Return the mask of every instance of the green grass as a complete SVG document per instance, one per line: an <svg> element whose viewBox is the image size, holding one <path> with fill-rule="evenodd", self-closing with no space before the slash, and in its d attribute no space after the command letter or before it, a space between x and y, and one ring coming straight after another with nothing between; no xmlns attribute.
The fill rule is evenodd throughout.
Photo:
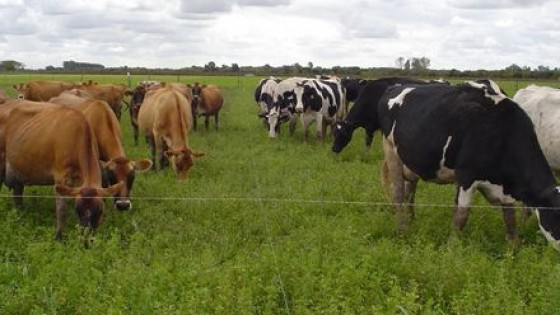
<svg viewBox="0 0 560 315"><path fill-rule="evenodd" d="M495 208L474 208L465 231L455 238L451 232L451 208L454 187L420 183L417 195L417 216L406 235L397 235L395 217L379 184L380 144L378 136L373 148L365 154L363 131L359 130L348 147L337 157L330 154L330 143L302 142L301 125L294 136L290 138L285 125L278 139L269 139L256 115L258 110L252 96L258 78L214 77L180 77L181 82L215 83L223 87L225 98L220 131L202 129L191 134L190 143L194 149L206 152L206 156L196 160L188 179L178 182L170 170L138 174L133 191L133 211L120 213L108 205L105 219L91 248L85 249L77 229L75 213L69 213L64 244L54 241L54 200L50 198L26 198L24 211L15 209L6 188L1 189L0 210L0 314L556 314L560 308L560 257L538 233L535 217L518 226L524 242L520 248L513 248L506 240L500 211ZM145 141L134 147L128 115L124 115L121 124L127 154L134 158L149 157ZM2 76L0 82L1 89L36 77ZM52 187L28 187L25 194L52 196ZM98 82L121 82L122 77L92 77ZM475 205L487 205L479 197ZM165 77L166 81L177 81L177 77ZM78 81L81 76L63 78Z"/></svg>

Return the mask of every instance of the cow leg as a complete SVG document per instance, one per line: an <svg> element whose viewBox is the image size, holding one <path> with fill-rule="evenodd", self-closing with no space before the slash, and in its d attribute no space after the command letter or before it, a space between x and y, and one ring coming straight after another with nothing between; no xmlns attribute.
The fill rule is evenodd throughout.
<svg viewBox="0 0 560 315"><path fill-rule="evenodd" d="M218 131L219 127L218 129L219 119L219 113L217 113L214 115L215 121L215 130Z"/></svg>
<svg viewBox="0 0 560 315"><path fill-rule="evenodd" d="M13 199L16 207L20 209L24 208L23 207L23 199L24 185L20 184L15 184L13 187Z"/></svg>
<svg viewBox="0 0 560 315"><path fill-rule="evenodd" d="M469 214L470 206L472 202L473 198L474 187L472 186L465 190L461 187L458 187L457 201L456 210L453 219L453 223L454 227L458 230L462 230L466 224Z"/></svg>
<svg viewBox="0 0 560 315"><path fill-rule="evenodd" d="M153 135L149 135L151 136L146 136L146 141L148 142L150 150L151 158L152 158L153 166L152 170L157 171L158 168L156 162L156 148L155 139Z"/></svg>
<svg viewBox="0 0 560 315"><path fill-rule="evenodd" d="M416 191L417 183L415 180L411 181L406 180L404 183L404 199L407 204L408 214L412 221L415 217L415 211L414 207L415 199L415 195Z"/></svg>
<svg viewBox="0 0 560 315"><path fill-rule="evenodd" d="M519 241L516 225L515 209L513 204L503 204L502 207L503 218L507 235L509 240L515 242L513 243L518 243Z"/></svg>
<svg viewBox="0 0 560 315"><path fill-rule="evenodd" d="M62 233L66 220L66 199L60 196L56 196L56 215L57 219L56 224L56 232L55 236L58 241L62 241Z"/></svg>
<svg viewBox="0 0 560 315"><path fill-rule="evenodd" d="M315 116L316 124L317 124L316 128L317 132L316 136L319 141L323 141L325 133L324 130L323 123L324 121L322 113L318 112L317 112Z"/></svg>
<svg viewBox="0 0 560 315"><path fill-rule="evenodd" d="M290 136L292 136L294 135L297 124L297 119L298 121L299 116L300 115L296 114L292 116L289 122L289 128Z"/></svg>
<svg viewBox="0 0 560 315"><path fill-rule="evenodd" d="M192 118L193 126L193 130L196 131L197 129L197 115L194 113L193 112Z"/></svg>
<svg viewBox="0 0 560 315"><path fill-rule="evenodd" d="M205 130L208 130L209 128L209 121L210 117L209 115L205 115Z"/></svg>
<svg viewBox="0 0 560 315"><path fill-rule="evenodd" d="M133 125L132 128L133 126L133 134L135 146L138 146L138 142L139 134L138 126Z"/></svg>
<svg viewBox="0 0 560 315"><path fill-rule="evenodd" d="M160 170L162 170L166 167L167 161L167 159L164 152L166 150L166 146L162 138L163 137L157 136L154 137L155 143L155 153L159 161Z"/></svg>
<svg viewBox="0 0 560 315"><path fill-rule="evenodd" d="M395 206L397 217L397 229L399 233L405 232L408 226L410 219L407 214L403 213L404 187L404 178L402 162L396 153L392 144L384 137L383 142L383 146L388 177L391 188L391 193L393 205Z"/></svg>
<svg viewBox="0 0 560 315"><path fill-rule="evenodd" d="M367 149L371 148L371 147L373 140L373 132L370 132L366 131L365 144Z"/></svg>

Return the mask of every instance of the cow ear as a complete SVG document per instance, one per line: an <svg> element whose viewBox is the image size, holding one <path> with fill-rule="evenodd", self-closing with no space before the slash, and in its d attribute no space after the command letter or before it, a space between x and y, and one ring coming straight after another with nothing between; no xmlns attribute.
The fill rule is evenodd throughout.
<svg viewBox="0 0 560 315"><path fill-rule="evenodd" d="M104 197L112 196L118 194L116 193L120 193L124 186L124 182L120 181L119 183L113 185L106 188L101 188L97 189L97 192L99 196Z"/></svg>
<svg viewBox="0 0 560 315"><path fill-rule="evenodd" d="M201 157L205 156L205 153L201 151L192 151L192 156L197 157Z"/></svg>
<svg viewBox="0 0 560 315"><path fill-rule="evenodd" d="M55 190L58 195L63 196L76 196L79 192L79 188L70 187L65 185L60 184L56 184L55 186Z"/></svg>
<svg viewBox="0 0 560 315"><path fill-rule="evenodd" d="M177 151L171 150L167 150L163 152L166 158L170 158L174 155L177 155L178 153Z"/></svg>
<svg viewBox="0 0 560 315"><path fill-rule="evenodd" d="M140 171L140 172L149 170L152 167L153 163L150 159L141 159L143 160L134 161L133 164L136 171Z"/></svg>

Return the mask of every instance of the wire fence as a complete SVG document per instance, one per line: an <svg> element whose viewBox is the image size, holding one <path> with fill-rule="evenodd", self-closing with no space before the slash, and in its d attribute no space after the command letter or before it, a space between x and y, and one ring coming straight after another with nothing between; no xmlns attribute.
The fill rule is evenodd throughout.
<svg viewBox="0 0 560 315"><path fill-rule="evenodd" d="M164 196L139 196L137 197L129 197L132 201L136 200L151 201L172 201L195 202L224 202L222 203L239 202L254 203L263 205L272 203L281 204L304 204L327 205L348 205L378 207L394 207L398 205L419 208L451 208L456 206L456 204L446 203L398 203L379 201L340 200L318 199L303 199L283 198L261 197L246 197L242 196L238 197L186 197ZM58 197L54 195L29 194L21 196L24 198L45 199L52 199L61 198L70 200L75 198L70 196ZM484 205L475 204L468 206L471 208L495 208L501 205L486 204ZM560 210L560 208L554 207L537 207L541 210ZM0 199L8 199L13 198L13 195L5 194L0 194ZM111 200L115 197L110 196L108 197L82 197L83 199L92 198L99 198ZM520 201L513 206L522 206Z"/></svg>

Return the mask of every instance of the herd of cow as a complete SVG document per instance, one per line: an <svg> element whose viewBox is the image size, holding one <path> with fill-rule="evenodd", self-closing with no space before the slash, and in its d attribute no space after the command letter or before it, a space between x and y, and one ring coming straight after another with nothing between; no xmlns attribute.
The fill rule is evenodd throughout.
<svg viewBox="0 0 560 315"><path fill-rule="evenodd" d="M80 84L58 81L36 81L12 86L19 94L17 99L12 99L0 92L0 183L13 190L15 205L21 208L24 185L54 185L56 196L56 238L61 239L66 216L66 198L74 198L76 211L80 224L89 231L94 231L102 221L104 209L103 198L112 196L115 207L120 210L131 209L130 195L136 171L145 171L159 164L159 169L170 164L179 179L185 178L195 158L205 154L191 149L188 144L188 134L198 115L205 115L207 128L209 116L215 116L217 129L218 114L223 104L221 89L214 85L189 85L173 83L143 82L129 91L123 85L86 83ZM124 150L119 120L124 95L131 95L130 113L137 140L139 131L145 136L150 146L151 158L134 161L127 158Z"/></svg>
<svg viewBox="0 0 560 315"><path fill-rule="evenodd" d="M516 200L534 209L540 230L555 249L560 250L560 187L555 182L554 171L560 170L560 108L560 90L532 85L517 92L513 98L509 98L494 81L486 80L468 81L458 85L404 78L386 78L374 80L327 78L291 78L280 80L272 77L260 81L255 91L255 100L260 108L259 115L272 138L277 136L282 123L289 122L290 134L294 133L298 118L302 123L306 140L310 124L316 122L318 139L323 140L330 125L333 137L332 152L339 153L350 142L354 131L360 127L366 130L366 148L371 146L374 133L379 130L383 138L382 184L389 188L397 212L398 231L404 231L414 215L415 190L419 179L443 184L452 183L456 186L455 210L452 224L459 230L465 226L475 190L479 190L489 202L501 206L507 234L511 240L518 241L514 211ZM20 95L14 100L0 92L0 183L13 190L15 204L21 207L24 185L54 185L56 194L56 238L61 239L66 215L65 198L75 198L75 208L81 225L93 231L101 223L104 207L103 198L112 196L117 210L131 209L130 193L136 172L170 165L179 179L185 178L195 159L205 154L188 147L189 131L197 126L196 116L205 116L205 126L209 129L209 117L214 116L217 130L219 112L223 105L223 95L218 86L145 81L130 89L115 84L73 83L57 81L38 81L13 86ZM147 138L152 158L135 161L126 158L119 122L124 96L130 96L129 111L136 144L140 133Z"/></svg>
<svg viewBox="0 0 560 315"><path fill-rule="evenodd" d="M396 207L398 231L403 231L414 216L414 201L418 179L443 184L453 183L456 187L455 207L453 225L460 231L466 224L474 193L477 189L492 204L501 206L508 239L518 242L514 210L515 202L520 201L529 209L534 209L540 230L554 248L560 251L560 187L556 184L554 172L560 170L560 89L531 85L519 91L510 99L497 84L490 80L468 81L454 86L441 80L429 82L404 78L386 78L375 80L324 78L292 78L281 80L271 77L259 82L255 92L255 100L260 107L259 116L267 127L270 137L276 137L281 122L289 122L291 134L299 118L303 122L305 140L310 123L317 121L317 135L320 140L324 137L326 127L331 126L333 138L332 151L339 154L350 141L354 130L360 127L366 130L366 147L371 146L374 132L379 131L382 135L384 159L381 169L383 185L390 189L392 201ZM349 111L348 102L355 102Z"/></svg>

